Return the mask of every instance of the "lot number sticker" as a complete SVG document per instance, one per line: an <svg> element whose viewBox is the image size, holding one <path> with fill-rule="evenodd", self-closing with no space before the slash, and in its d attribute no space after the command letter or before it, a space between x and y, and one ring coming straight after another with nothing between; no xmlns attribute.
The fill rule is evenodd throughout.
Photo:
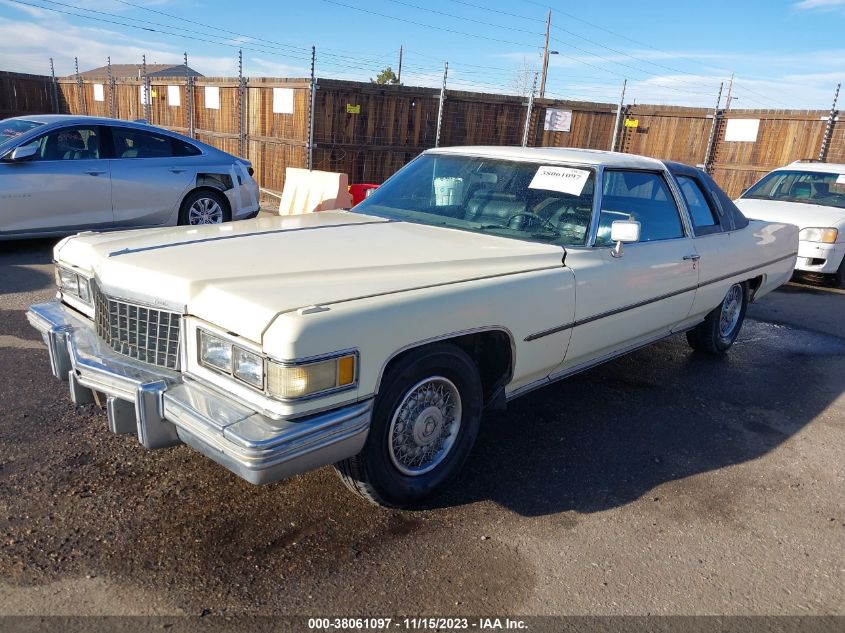
<svg viewBox="0 0 845 633"><path fill-rule="evenodd" d="M572 195L579 196L582 192L590 175L590 171L572 168L556 166L541 166L536 173L529 185L530 189L543 189L552 191L556 191Z"/></svg>

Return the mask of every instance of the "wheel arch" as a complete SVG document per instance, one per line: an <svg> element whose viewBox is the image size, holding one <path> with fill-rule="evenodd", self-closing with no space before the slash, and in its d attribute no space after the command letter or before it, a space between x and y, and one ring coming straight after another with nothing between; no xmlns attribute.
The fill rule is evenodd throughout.
<svg viewBox="0 0 845 633"><path fill-rule="evenodd" d="M515 340L510 330L503 326L489 326L455 332L422 340L408 345L396 351L383 362L377 378L375 393L380 392L385 376L397 362L411 353L435 344L451 344L461 349L471 357L477 368L482 382L485 406L504 407L504 388L512 379L516 358Z"/></svg>
<svg viewBox="0 0 845 633"><path fill-rule="evenodd" d="M182 197L178 207L177 221L182 217L185 212L185 204L189 197L198 192L203 191L210 191L220 195L225 205L225 211L229 212L229 217L232 218L232 206L228 196L223 188L216 187L212 183L201 180L201 174L197 179L195 186L188 189Z"/></svg>

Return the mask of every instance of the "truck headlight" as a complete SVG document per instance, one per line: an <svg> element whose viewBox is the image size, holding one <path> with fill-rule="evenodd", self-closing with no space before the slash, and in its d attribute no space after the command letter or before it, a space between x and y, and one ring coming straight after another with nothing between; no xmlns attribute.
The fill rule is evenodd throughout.
<svg viewBox="0 0 845 633"><path fill-rule="evenodd" d="M799 232L799 240L813 242L830 244L835 243L838 237L838 230L835 228L805 228Z"/></svg>
<svg viewBox="0 0 845 633"><path fill-rule="evenodd" d="M56 278L57 284L61 291L76 297L89 305L91 300L89 281L86 277L82 276L71 270L57 265L56 270Z"/></svg>
<svg viewBox="0 0 845 633"><path fill-rule="evenodd" d="M272 361L268 363L268 390L270 395L285 399L296 399L325 393L354 385L356 378L356 353L346 353L332 358L297 364L280 364Z"/></svg>

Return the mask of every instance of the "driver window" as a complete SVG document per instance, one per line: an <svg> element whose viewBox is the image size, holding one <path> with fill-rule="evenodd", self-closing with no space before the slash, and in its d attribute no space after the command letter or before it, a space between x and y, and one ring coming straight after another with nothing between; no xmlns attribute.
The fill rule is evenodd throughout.
<svg viewBox="0 0 845 633"><path fill-rule="evenodd" d="M59 129L46 134L35 141L39 146L39 150L31 160L38 161L79 160L100 159L100 138L99 129L95 127L78 126Z"/></svg>
<svg viewBox="0 0 845 633"><path fill-rule="evenodd" d="M679 210L663 176L657 173L619 170L606 170L604 174L603 192L596 246L611 246L610 231L613 220L635 220L641 223L641 242L680 238L684 236L684 231Z"/></svg>

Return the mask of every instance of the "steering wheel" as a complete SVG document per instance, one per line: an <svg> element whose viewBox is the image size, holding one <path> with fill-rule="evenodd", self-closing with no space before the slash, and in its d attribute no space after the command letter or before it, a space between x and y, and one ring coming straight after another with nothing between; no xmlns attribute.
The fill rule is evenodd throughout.
<svg viewBox="0 0 845 633"><path fill-rule="evenodd" d="M533 213L525 212L518 212L508 217L506 224L509 228L521 229L520 230L529 228L532 224L537 224L560 236L560 231L554 224L547 220L540 217ZM525 226L511 226L512 222L519 218L528 218L528 222L524 222Z"/></svg>

